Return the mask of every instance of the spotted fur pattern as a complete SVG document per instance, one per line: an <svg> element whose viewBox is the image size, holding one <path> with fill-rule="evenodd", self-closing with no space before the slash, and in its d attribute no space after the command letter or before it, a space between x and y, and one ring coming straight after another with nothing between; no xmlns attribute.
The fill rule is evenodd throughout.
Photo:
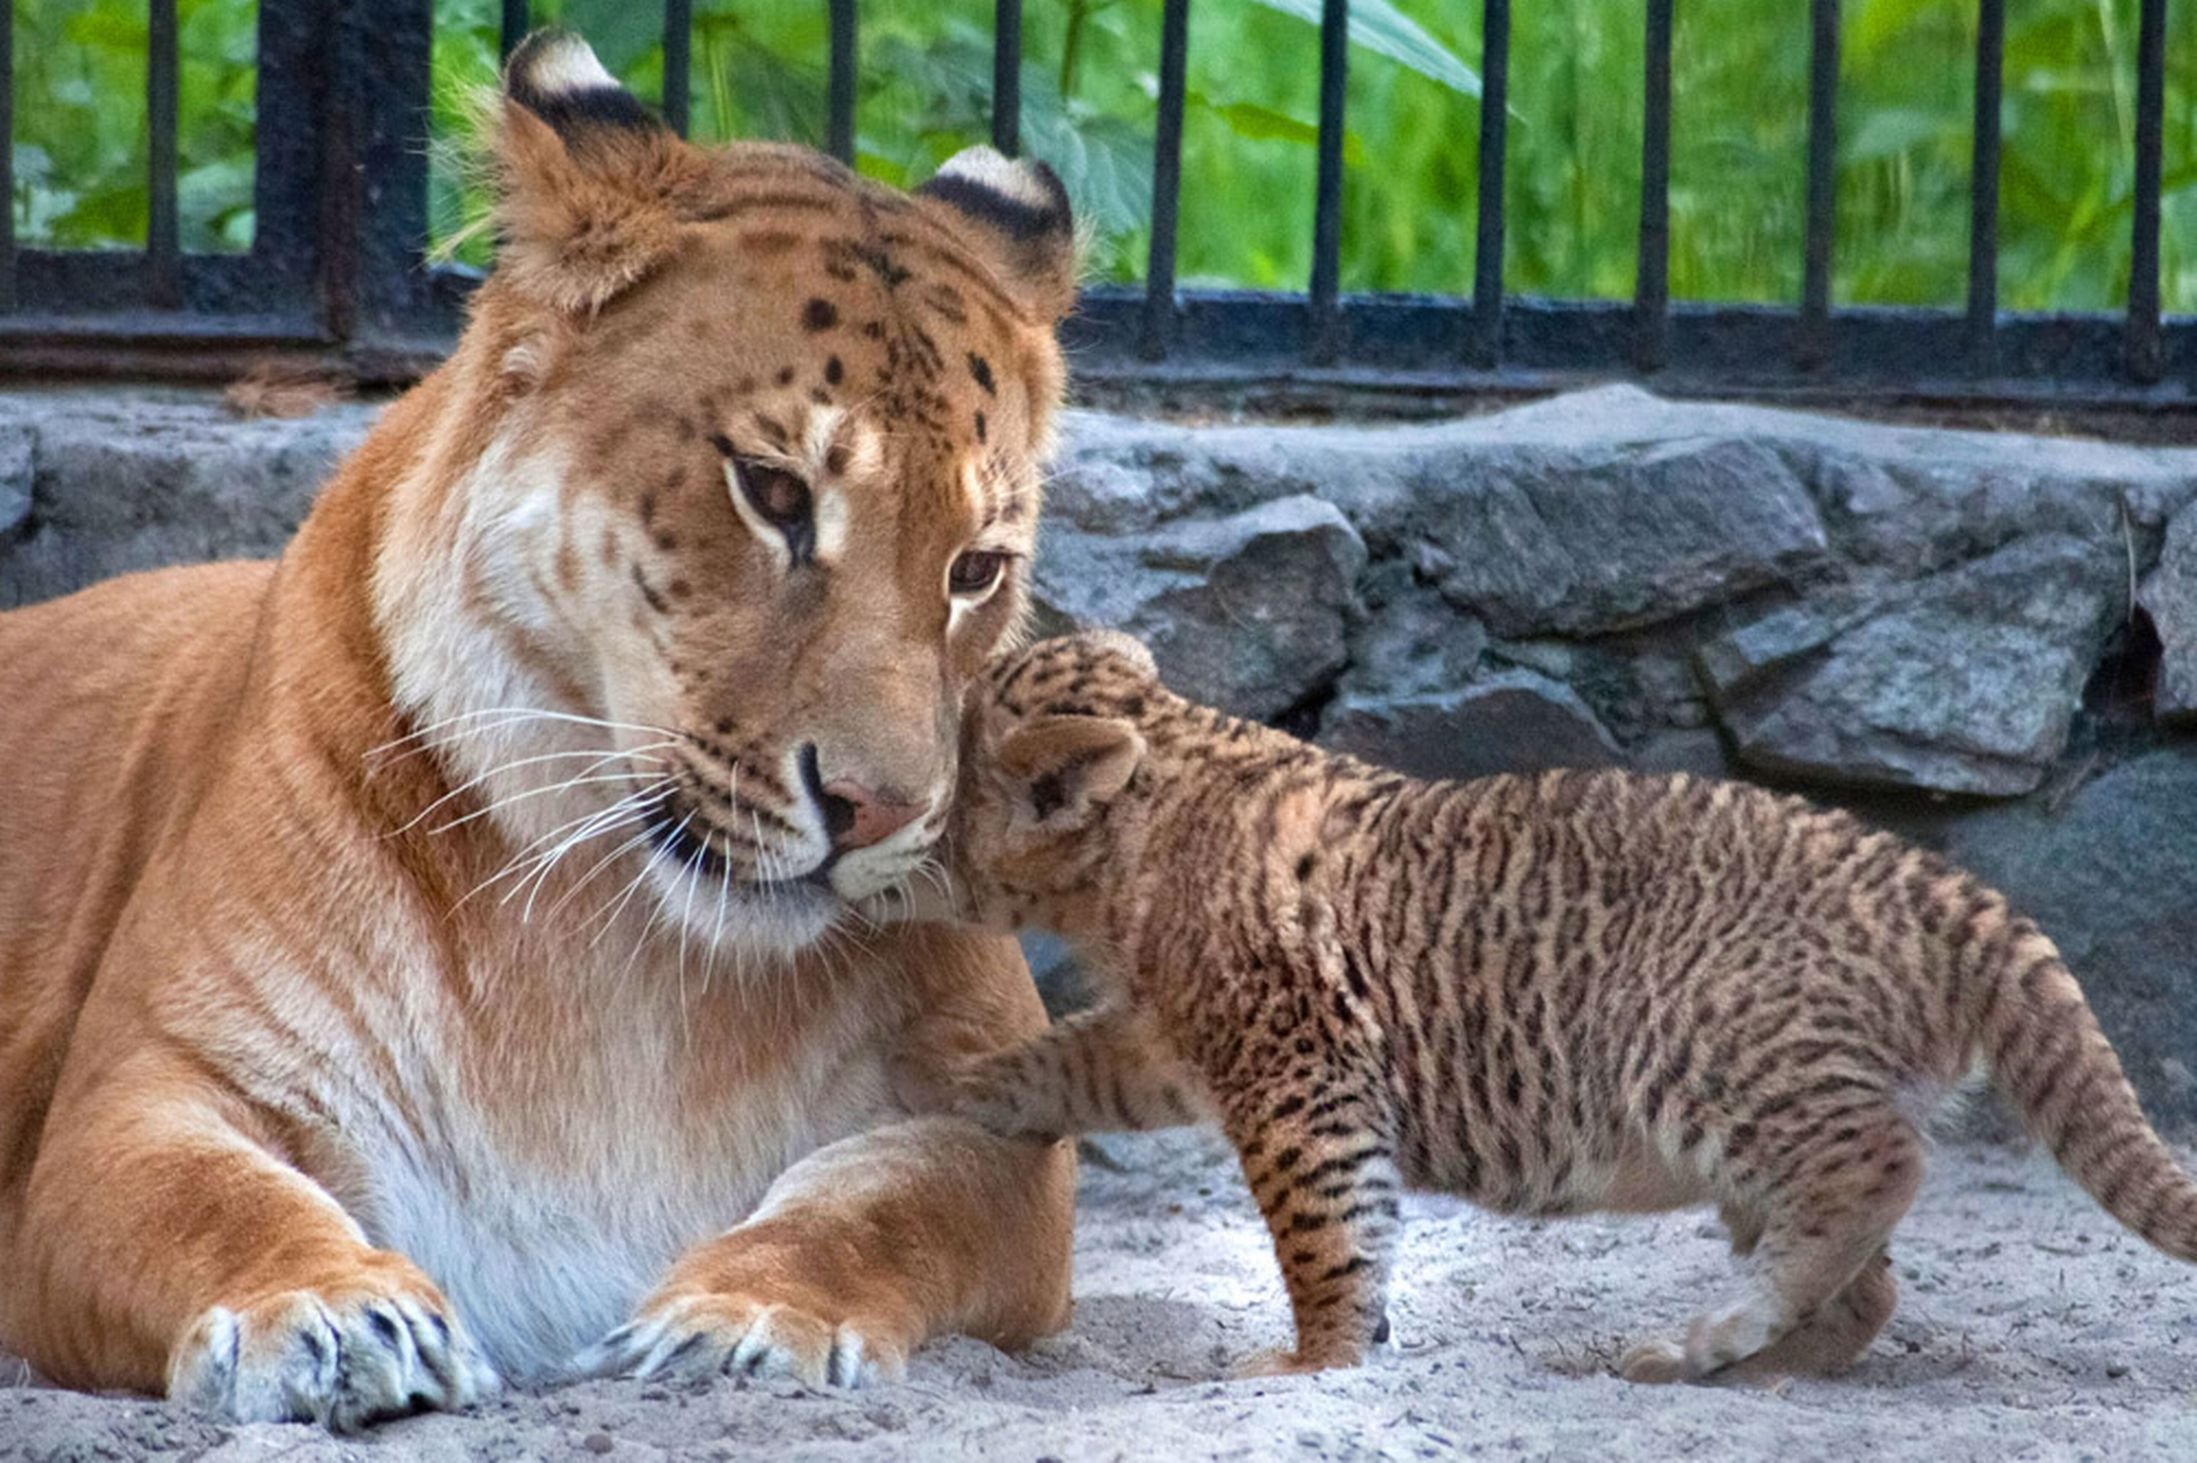
<svg viewBox="0 0 2197 1463"><path fill-rule="evenodd" d="M1109 999L1016 1052L901 1077L921 1101L957 1107L1000 1131L1052 1134L1219 1118L1271 1229L1295 1313L1297 1348L1272 1364L1305 1369L1357 1363L1380 1331L1401 1186L1445 1191L1518 1216L1718 1205L1746 1274L1736 1295L1701 1312L1682 1335L1642 1342L1621 1363L1635 1380L1693 1379L1730 1367L1831 1370L1854 1360L1890 1316L1897 1293L1885 1248L1924 1171L1923 1121L1937 1097L1976 1067L1991 1073L2064 1167L2128 1227L2177 1258L2197 1260L2197 1191L2148 1123L2082 993L2047 937L1995 892L1933 854L1791 797L1695 777L1571 771L1431 785L1350 760L1170 695L1134 641L1096 633L1048 642L1000 662L973 702L945 891L961 916L998 926L1048 925L1076 942Z"/></svg>

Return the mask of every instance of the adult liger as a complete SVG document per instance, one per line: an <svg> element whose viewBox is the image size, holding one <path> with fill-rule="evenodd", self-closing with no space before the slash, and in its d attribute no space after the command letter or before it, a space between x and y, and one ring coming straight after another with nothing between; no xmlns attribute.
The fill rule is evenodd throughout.
<svg viewBox="0 0 2197 1463"><path fill-rule="evenodd" d="M541 35L514 55L494 122L500 253L452 360L392 407L329 484L283 559L134 575L0 620L0 1339L62 1383L159 1391L235 1419L316 1418L340 1427L419 1406L461 1406L508 1378L735 1366L847 1383L897 1371L911 1347L948 1329L1016 1344L1065 1321L1071 1157L896 1109L885 1072L908 1052L980 1053L1041 1031L1044 1019L1011 941L944 931L872 933L842 910L905 877L924 859L956 777L955 712L964 682L1017 627L1062 368L1053 329L1073 297L1072 223L1051 172L976 149L903 196L798 148L692 148L652 119L572 36Z"/></svg>

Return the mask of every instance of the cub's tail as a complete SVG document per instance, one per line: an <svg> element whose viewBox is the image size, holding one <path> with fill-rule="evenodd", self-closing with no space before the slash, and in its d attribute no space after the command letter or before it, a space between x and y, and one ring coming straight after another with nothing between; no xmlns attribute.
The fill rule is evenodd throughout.
<svg viewBox="0 0 2197 1463"><path fill-rule="evenodd" d="M2146 1118L2117 1056L2077 983L2048 937L2023 920L1996 977L1986 979L1977 1026L1979 1044L1998 1085L2012 1098L2030 1131L2051 1150L2060 1165L2116 1219L2164 1252L2197 1263L2197 1186Z"/></svg>

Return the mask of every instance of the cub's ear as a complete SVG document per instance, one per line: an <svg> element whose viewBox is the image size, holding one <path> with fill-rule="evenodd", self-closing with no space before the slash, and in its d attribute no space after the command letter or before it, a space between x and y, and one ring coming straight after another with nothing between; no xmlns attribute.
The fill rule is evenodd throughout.
<svg viewBox="0 0 2197 1463"><path fill-rule="evenodd" d="M560 312L584 313L598 308L666 260L680 241L675 195L698 168L697 156L607 72L585 40L566 30L537 31L515 49L506 67L494 138L500 197L494 220L501 240L496 271L529 297Z"/></svg>
<svg viewBox="0 0 2197 1463"><path fill-rule="evenodd" d="M997 748L998 765L1013 780L1031 816L1042 825L1062 829L1078 828L1125 787L1145 754L1146 742L1132 723L1124 720L1078 715L1044 715L1015 727Z"/></svg>
<svg viewBox="0 0 2197 1463"><path fill-rule="evenodd" d="M1059 321L1074 304L1077 281L1076 235L1069 198L1057 175L1043 161L1010 159L989 146L975 146L956 154L914 192L920 197L934 200L955 215L959 234L996 268L1004 285L1049 324Z"/></svg>

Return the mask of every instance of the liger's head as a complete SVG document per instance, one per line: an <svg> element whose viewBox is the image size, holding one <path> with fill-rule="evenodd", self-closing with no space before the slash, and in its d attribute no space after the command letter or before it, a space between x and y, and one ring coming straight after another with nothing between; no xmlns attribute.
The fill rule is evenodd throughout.
<svg viewBox="0 0 2197 1463"><path fill-rule="evenodd" d="M754 143L707 150L680 140L616 83L577 37L547 33L513 54L493 121L499 256L442 386L477 402L470 417L441 427L407 486L420 507L380 565L376 610L394 645L398 701L418 719L472 715L494 734L449 738L454 774L484 776L499 827L516 847L583 834L597 852L648 865L635 878L697 936L789 951L820 938L843 905L902 879L939 835L956 778L958 713L968 681L1018 631L1063 369L1054 329L1074 298L1073 231L1065 194L1049 169L972 148L911 195L876 186L810 150Z"/></svg>

